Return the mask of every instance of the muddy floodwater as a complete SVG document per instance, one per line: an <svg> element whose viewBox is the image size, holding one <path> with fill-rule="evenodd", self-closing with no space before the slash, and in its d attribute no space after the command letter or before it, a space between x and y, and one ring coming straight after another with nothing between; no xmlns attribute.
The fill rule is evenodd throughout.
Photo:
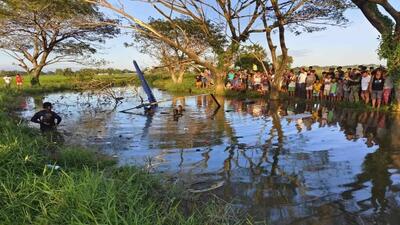
<svg viewBox="0 0 400 225"><path fill-rule="evenodd" d="M54 102L54 110L64 118L59 130L63 134L66 143L90 146L119 159L121 165L140 165L155 173L162 173L193 191L216 187L212 192L237 208L250 214L258 221L266 221L271 224L400 224L400 116L375 112L363 112L339 108L332 104L327 105L290 102L270 103L264 100L237 100L218 98L220 109L209 96L175 97L155 89L156 99L166 101L161 103L153 116L145 116L140 108L123 113L119 111L139 105L140 101L132 88L114 89L105 95L94 93L57 93L27 98L21 105L23 118L28 118L39 109L43 101ZM181 104L185 109L182 117L173 117L173 109ZM125 97L115 109L115 102L110 96ZM139 88L140 95L145 96Z"/></svg>

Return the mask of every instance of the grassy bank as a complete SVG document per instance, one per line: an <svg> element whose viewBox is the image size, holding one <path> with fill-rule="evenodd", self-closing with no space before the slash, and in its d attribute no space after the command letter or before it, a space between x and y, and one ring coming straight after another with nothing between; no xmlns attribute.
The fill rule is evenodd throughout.
<svg viewBox="0 0 400 225"><path fill-rule="evenodd" d="M194 95L199 94L206 94L213 93L214 89L212 88L203 88L199 89L195 87L195 82L196 74L192 73L185 74L184 78L182 83L178 84L174 83L169 75L165 72L161 71L157 71L150 74L146 74L146 79L151 86L163 90L165 90L172 94ZM140 84L137 79L136 84Z"/></svg>
<svg viewBox="0 0 400 225"><path fill-rule="evenodd" d="M53 92L64 91L77 91L88 88L84 84L99 83L116 86L123 86L137 82L135 75L120 74L118 75L107 75L85 76L78 76L70 75L72 76L56 75L42 75L40 78L40 86L31 86L30 82L31 78L30 76L24 76L23 84L21 92L28 94L37 94ZM10 89L14 90L18 89L15 83L15 79L14 77ZM1 84L0 91L5 91L4 83L1 78L0 86Z"/></svg>
<svg viewBox="0 0 400 225"><path fill-rule="evenodd" d="M132 167L116 167L113 160L86 149L49 143L37 130L27 127L25 123L19 123L13 119L13 104L16 100L15 94L0 92L0 131L1 135L0 142L0 224L150 224L224 224L241 223L237 221L230 220L225 207L214 203L206 203L190 204L191 208L183 207L188 205L181 197L182 193L177 194L171 186L161 183L158 178L140 169ZM61 169L53 169L47 164L60 165ZM56 156L48 153L52 150L57 151Z"/></svg>

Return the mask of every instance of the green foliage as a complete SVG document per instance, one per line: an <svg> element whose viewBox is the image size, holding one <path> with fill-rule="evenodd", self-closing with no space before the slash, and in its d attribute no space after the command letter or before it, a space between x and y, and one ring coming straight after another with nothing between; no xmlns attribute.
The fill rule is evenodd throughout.
<svg viewBox="0 0 400 225"><path fill-rule="evenodd" d="M384 34L381 39L381 40L378 53L381 59L386 59L387 61L389 72L398 87L400 84L400 39L398 36L396 39L395 35L391 34Z"/></svg>
<svg viewBox="0 0 400 225"><path fill-rule="evenodd" d="M114 25L118 22L108 18L93 5L81 0L32 0L28 1L12 0L2 0L0 3L0 25L2 28L0 31L0 48L17 61L19 66L27 72L32 74L38 79L43 68L49 65L62 62L72 62L84 64L94 64L99 61L90 57L100 47L99 43L104 43L106 39L113 38L121 31Z"/></svg>
<svg viewBox="0 0 400 225"><path fill-rule="evenodd" d="M257 65L259 71L263 71L263 64L268 69L267 55L265 50L261 45L257 44L252 44L254 45L242 46L240 49L238 58L235 64L235 67L239 67L243 69L252 70L253 70L253 65Z"/></svg>
<svg viewBox="0 0 400 225"><path fill-rule="evenodd" d="M288 56L288 58L286 64L283 68L287 69L291 69L292 65L294 61L293 57L292 56ZM278 68L280 68L283 60L282 55L279 55L277 58Z"/></svg>

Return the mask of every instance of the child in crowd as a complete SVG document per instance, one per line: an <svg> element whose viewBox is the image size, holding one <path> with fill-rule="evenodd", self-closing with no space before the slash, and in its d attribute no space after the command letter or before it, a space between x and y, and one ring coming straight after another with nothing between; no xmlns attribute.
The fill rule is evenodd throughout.
<svg viewBox="0 0 400 225"><path fill-rule="evenodd" d="M337 91L337 84L336 79L332 79L330 86L330 100L332 101L336 101Z"/></svg>
<svg viewBox="0 0 400 225"><path fill-rule="evenodd" d="M200 74L196 76L196 82L195 85L196 83L196 88L201 88L202 84L202 75Z"/></svg>
<svg viewBox="0 0 400 225"><path fill-rule="evenodd" d="M313 88L313 94L314 100L317 100L321 98L322 97L321 90L323 83L323 81L317 81L317 79L314 83Z"/></svg>
<svg viewBox="0 0 400 225"><path fill-rule="evenodd" d="M343 77L341 78L339 78L337 82L337 94L336 99L337 101L341 101L343 100L344 92L344 84Z"/></svg>
<svg viewBox="0 0 400 225"><path fill-rule="evenodd" d="M233 70L229 71L229 72L227 76L228 81L231 81L232 82L235 76L235 74Z"/></svg>

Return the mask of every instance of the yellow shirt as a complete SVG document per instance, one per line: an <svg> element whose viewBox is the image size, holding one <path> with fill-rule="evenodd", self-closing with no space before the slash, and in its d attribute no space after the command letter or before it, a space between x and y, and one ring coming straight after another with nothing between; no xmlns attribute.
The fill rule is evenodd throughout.
<svg viewBox="0 0 400 225"><path fill-rule="evenodd" d="M313 86L313 90L319 92L321 90L322 84L320 83L315 83Z"/></svg>

